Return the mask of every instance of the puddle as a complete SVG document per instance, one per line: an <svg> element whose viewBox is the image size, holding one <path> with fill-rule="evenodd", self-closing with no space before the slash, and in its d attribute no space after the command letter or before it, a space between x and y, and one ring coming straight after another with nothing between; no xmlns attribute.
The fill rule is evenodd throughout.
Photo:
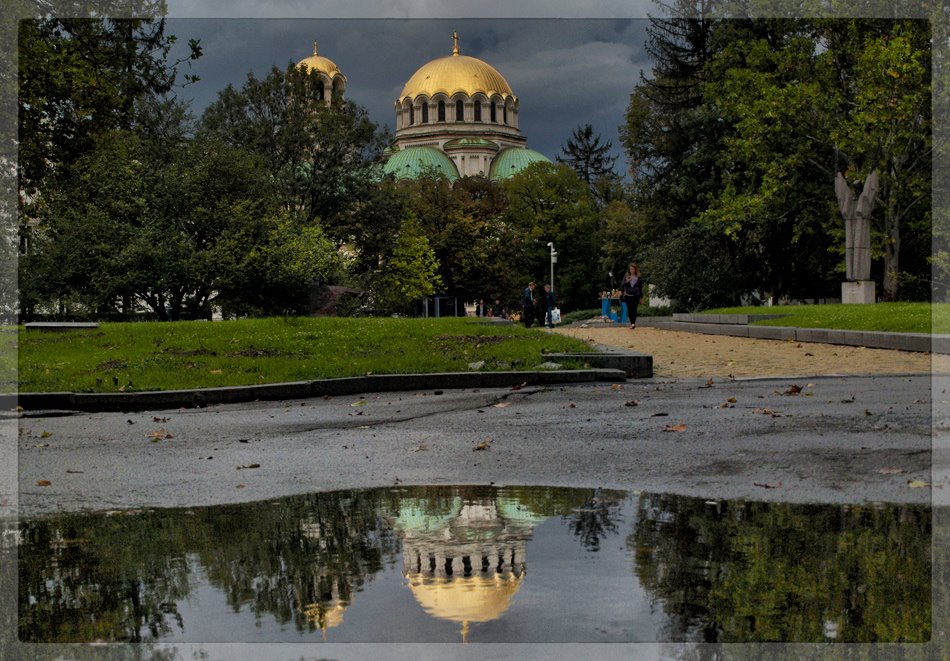
<svg viewBox="0 0 950 661"><path fill-rule="evenodd" d="M888 642L929 640L931 623L931 508L917 505L820 506L728 501L617 491L532 487L438 486L376 489L315 494L242 505L73 515L21 522L19 540L19 638L26 642L148 641L239 642L282 641L444 642L779 641Z"/></svg>

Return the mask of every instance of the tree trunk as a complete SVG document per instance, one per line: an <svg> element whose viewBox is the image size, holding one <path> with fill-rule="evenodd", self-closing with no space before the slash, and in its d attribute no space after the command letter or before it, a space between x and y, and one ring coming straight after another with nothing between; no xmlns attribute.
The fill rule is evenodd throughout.
<svg viewBox="0 0 950 661"><path fill-rule="evenodd" d="M885 213L884 277L883 282L883 300L890 302L898 300L899 286L900 223L899 215L893 200L889 200Z"/></svg>

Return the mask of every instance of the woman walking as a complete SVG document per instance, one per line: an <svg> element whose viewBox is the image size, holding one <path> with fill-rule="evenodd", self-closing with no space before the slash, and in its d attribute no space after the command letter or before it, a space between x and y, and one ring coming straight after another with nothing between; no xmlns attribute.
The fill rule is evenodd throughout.
<svg viewBox="0 0 950 661"><path fill-rule="evenodd" d="M631 262L628 267L628 271L624 276L621 287L622 293L621 302L626 304L631 329L636 328L637 308L642 299L643 291L643 283L638 266L635 262Z"/></svg>

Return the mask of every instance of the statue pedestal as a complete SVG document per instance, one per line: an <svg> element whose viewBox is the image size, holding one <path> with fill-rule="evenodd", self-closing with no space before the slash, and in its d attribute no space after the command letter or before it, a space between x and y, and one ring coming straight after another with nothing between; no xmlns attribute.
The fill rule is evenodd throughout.
<svg viewBox="0 0 950 661"><path fill-rule="evenodd" d="M875 281L865 280L863 281L851 281L842 283L842 304L872 304L876 302L875 293Z"/></svg>

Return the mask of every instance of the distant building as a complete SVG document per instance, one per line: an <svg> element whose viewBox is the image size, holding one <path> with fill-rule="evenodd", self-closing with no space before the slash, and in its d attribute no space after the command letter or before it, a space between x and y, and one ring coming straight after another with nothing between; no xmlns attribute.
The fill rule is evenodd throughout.
<svg viewBox="0 0 950 661"><path fill-rule="evenodd" d="M551 162L544 155L526 148L526 138L521 135L518 116L520 103L505 78L493 67L480 59L460 54L458 36L455 32L453 54L427 62L410 77L395 103L396 123L395 140L383 170L399 179L416 177L427 168L440 169L452 182L462 176L482 175L496 180L510 177L534 162Z"/></svg>

